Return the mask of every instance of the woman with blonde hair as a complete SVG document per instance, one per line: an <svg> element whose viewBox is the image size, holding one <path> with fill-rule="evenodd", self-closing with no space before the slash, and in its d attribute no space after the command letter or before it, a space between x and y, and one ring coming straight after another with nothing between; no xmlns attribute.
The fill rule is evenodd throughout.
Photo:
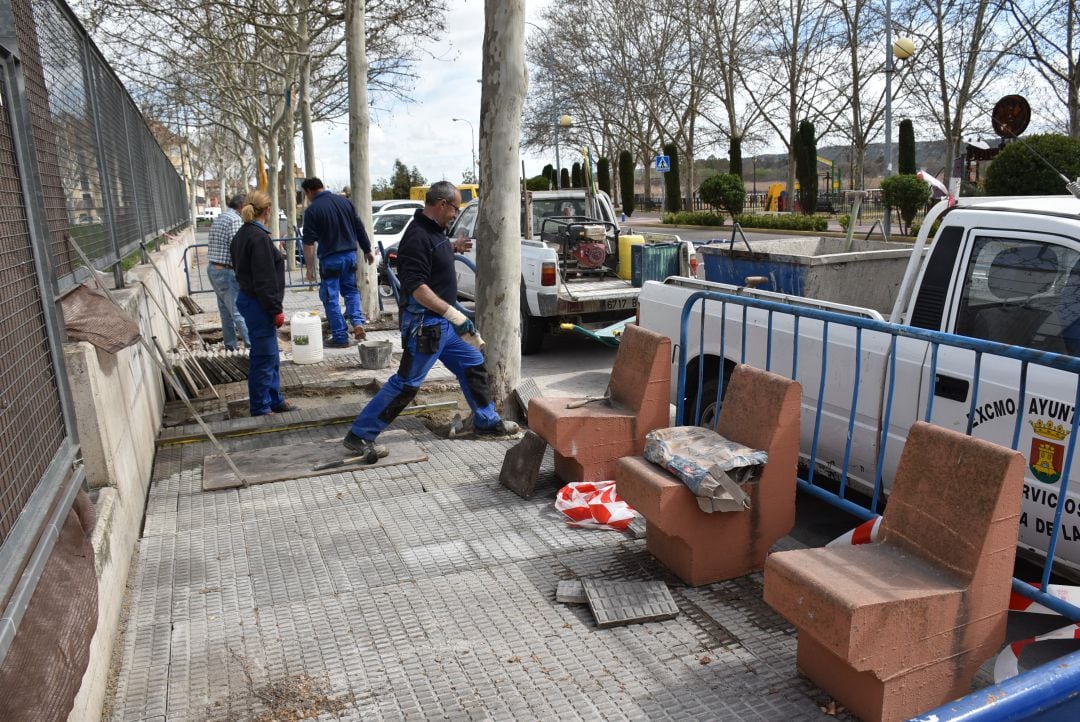
<svg viewBox="0 0 1080 722"><path fill-rule="evenodd" d="M268 226L271 209L271 198L265 191L253 191L247 195L241 214L244 224L232 239L231 250L238 286L237 307L247 324L250 340L250 354L248 380L250 415L255 416L290 411L297 408L285 400L280 390L279 359L277 331L284 323L283 303L284 289L284 259L272 242Z"/></svg>

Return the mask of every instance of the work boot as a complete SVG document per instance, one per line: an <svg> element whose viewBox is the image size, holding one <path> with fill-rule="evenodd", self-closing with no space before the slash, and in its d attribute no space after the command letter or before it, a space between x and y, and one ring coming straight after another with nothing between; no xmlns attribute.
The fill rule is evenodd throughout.
<svg viewBox="0 0 1080 722"><path fill-rule="evenodd" d="M363 326L358 324L354 326L353 330L355 339L358 341L363 341L366 337L366 331Z"/></svg>
<svg viewBox="0 0 1080 722"><path fill-rule="evenodd" d="M476 427L474 432L479 436L507 436L516 434L520 431L520 427L516 422L501 419L498 423L491 427L484 428Z"/></svg>
<svg viewBox="0 0 1080 722"><path fill-rule="evenodd" d="M354 343L347 338L341 341L337 341L332 339L327 340L323 345L328 348L345 349L351 347Z"/></svg>
<svg viewBox="0 0 1080 722"><path fill-rule="evenodd" d="M376 444L372 441L366 440L356 435L350 430L342 442L347 449L359 456L363 456L366 464L374 464L381 458L388 456L388 448L384 445Z"/></svg>

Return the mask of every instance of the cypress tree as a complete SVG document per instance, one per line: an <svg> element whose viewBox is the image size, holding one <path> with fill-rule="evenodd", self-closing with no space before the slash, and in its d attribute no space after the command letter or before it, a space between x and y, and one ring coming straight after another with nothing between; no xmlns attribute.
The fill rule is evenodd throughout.
<svg viewBox="0 0 1080 722"><path fill-rule="evenodd" d="M612 188L610 173L610 163L607 158L603 157L598 159L597 166L597 182L600 189L610 196Z"/></svg>
<svg viewBox="0 0 1080 722"><path fill-rule="evenodd" d="M735 175L742 179L743 174L742 169L741 142L741 138L737 136L732 136L730 140L729 153L729 174Z"/></svg>
<svg viewBox="0 0 1080 722"><path fill-rule="evenodd" d="M799 200L801 212L806 215L812 215L816 212L818 187L815 128L809 120L804 120L800 123L798 132L799 140L796 159L796 173L800 183Z"/></svg>
<svg viewBox="0 0 1080 722"><path fill-rule="evenodd" d="M670 143L663 145L664 154L670 158L670 170L664 174L665 194L665 208L668 212L677 213L682 210L682 204L677 145Z"/></svg>
<svg viewBox="0 0 1080 722"><path fill-rule="evenodd" d="M565 189L572 187L570 180L570 173L568 168L561 168L560 181L560 188Z"/></svg>
<svg viewBox="0 0 1080 722"><path fill-rule="evenodd" d="M619 166L618 171L620 186L620 193L623 211L627 216L631 216L635 208L635 188L634 163L632 154L628 151L623 150L619 156Z"/></svg>
<svg viewBox="0 0 1080 722"><path fill-rule="evenodd" d="M572 166L571 173L571 187L576 188L584 187L584 185L580 163L575 162Z"/></svg>
<svg viewBox="0 0 1080 722"><path fill-rule="evenodd" d="M548 179L549 183L553 186L554 185L555 175L554 167L550 164L546 164L543 168L542 173L543 176Z"/></svg>
<svg viewBox="0 0 1080 722"><path fill-rule="evenodd" d="M916 150L913 126L911 119L903 119L899 125L898 164L898 174L917 174Z"/></svg>

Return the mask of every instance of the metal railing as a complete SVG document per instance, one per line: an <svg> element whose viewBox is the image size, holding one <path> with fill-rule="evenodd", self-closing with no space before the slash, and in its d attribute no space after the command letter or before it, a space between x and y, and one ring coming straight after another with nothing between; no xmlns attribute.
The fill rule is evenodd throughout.
<svg viewBox="0 0 1080 722"><path fill-rule="evenodd" d="M4 659L85 474L80 463L74 411L63 359L65 332L59 301L86 273L71 245L85 250L98 270L113 267L117 283L122 283L119 261L147 240L185 224L188 212L183 185L134 103L68 7L59 0L0 0L0 355L0 663Z"/></svg>
<svg viewBox="0 0 1080 722"><path fill-rule="evenodd" d="M710 403L717 409L722 402L726 378L735 363L748 363L800 381L804 388L804 441L803 455L807 461L805 477L799 479L800 488L864 520L880 513L885 501L885 484L898 458L900 443L910 425L920 419L955 427L957 419L946 419L940 410L946 402L936 399L945 375L938 366L945 349L962 349L969 358L951 357L948 375L963 376L954 365L970 361L969 390L961 423L971 435L980 417L980 392L985 356L1014 360L1018 386L1009 403L996 396L993 400L1016 411L1011 433L1013 450L1018 448L1029 392L1029 371L1035 366L1067 373L1066 381L1056 380L1063 389L1072 386L1073 408L1080 404L1080 358L884 322L815 308L795 306L769 300L704 291L692 293L681 311L677 413L679 423L699 424ZM1067 439L1052 525L1039 589L1014 579L1013 590L1079 622L1080 608L1046 595L1065 512L1080 416L1073 414ZM823 423L846 425L846 443L841 462L825 464L818 456ZM860 441L873 446L873 463L857 480L868 487L869 503L861 501L850 483L853 452ZM866 366L875 359L888 380L884 389L861 388ZM905 387L903 403L897 397L898 362L916 371L920 379L918 388ZM718 304L722 321L717 332L706 321L708 303ZM690 318L697 313L697 337L690 344ZM705 387L716 385L715 398L701 398ZM704 361L710 356L724 360L712 367ZM910 403L914 392L927 401ZM836 359L840 348L845 350L845 359ZM799 375L809 369L815 370L808 378ZM758 333L765 333L763 347ZM716 369L707 377L706 367ZM687 368L694 370L688 382ZM782 334L776 323L782 320Z"/></svg>
<svg viewBox="0 0 1080 722"><path fill-rule="evenodd" d="M207 252L208 244L190 244L185 250L183 261L188 295L214 292L207 273L208 263ZM285 273L285 284L287 288L315 288L318 284L318 271L316 267L316 278L313 282L306 279L306 267L303 263L302 252L298 252L299 260L295 259L292 264L286 264ZM300 246L300 239L295 237L271 239L273 243L280 244L290 241L295 241L298 250Z"/></svg>
<svg viewBox="0 0 1080 722"><path fill-rule="evenodd" d="M809 307L802 307L763 299L704 291L692 293L682 308L678 346L677 424L700 424L711 403L711 425L722 402L726 380L735 363L747 363L800 381L803 386L802 459L798 480L799 489L865 520L879 514L885 502L887 481L907 428L918 419L955 427L957 418L945 419L934 399L944 373L943 356L950 354L948 374L956 376L957 350L969 363L969 388L962 423L969 436L983 417L980 393L990 356L1010 360L1015 367L1017 388L1010 398L995 398L1002 408L1015 410L1011 433L1013 450L1018 448L1029 395L1029 383L1036 368L1054 370L1061 395L1072 398L1072 409L1080 408L1080 358L921 329ZM1080 621L1080 608L1046 593L1062 533L1063 514L1071 499L1069 492L1080 415L1071 413L1052 522L1048 525L1042 577L1038 586L1013 578L1012 590L1075 621ZM1075 703L1079 656L1073 655L1066 666L1050 665L1023 673L1016 683L1047 709ZM872 468L863 471L862 482L870 482L869 499L853 490L851 470L854 445L869 438L875 444ZM818 453L824 424L845 424L846 441L841 462L824 463ZM1003 719L984 689L964 702L965 719ZM884 352L877 360L887 380L885 388L861 388L866 366L875 360L875 348ZM918 365L922 380L918 389L906 386L898 396L899 364ZM719 324L707 311L708 303L719 309ZM704 389L715 387L715 396L703 397ZM874 397L861 406L860 397ZM913 412L909 418L897 418L905 412ZM910 397L917 392L917 400L913 406Z"/></svg>

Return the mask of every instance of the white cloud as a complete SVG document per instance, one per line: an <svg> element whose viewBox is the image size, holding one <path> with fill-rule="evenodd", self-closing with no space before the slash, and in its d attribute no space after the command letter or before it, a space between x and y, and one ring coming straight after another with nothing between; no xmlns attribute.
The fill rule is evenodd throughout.
<svg viewBox="0 0 1080 722"><path fill-rule="evenodd" d="M463 172L472 167L473 140L468 123L451 121L455 117L469 121L478 134L481 86L477 81L482 74L482 48L484 25L483 0L452 0L447 16L447 31L437 43L425 48L433 57L420 62L412 103L396 102L372 115L369 137L369 168L373 180L389 176L395 159L399 159L410 168L414 166L430 181L444 179L459 183ZM317 168L305 172L318 174L330 188L337 189L348 183L348 128L345 118L338 122L317 124L315 131ZM526 0L527 19L535 21L539 13L552 0ZM529 174L538 173L543 160L525 156ZM302 157L302 148L298 146L298 157Z"/></svg>

